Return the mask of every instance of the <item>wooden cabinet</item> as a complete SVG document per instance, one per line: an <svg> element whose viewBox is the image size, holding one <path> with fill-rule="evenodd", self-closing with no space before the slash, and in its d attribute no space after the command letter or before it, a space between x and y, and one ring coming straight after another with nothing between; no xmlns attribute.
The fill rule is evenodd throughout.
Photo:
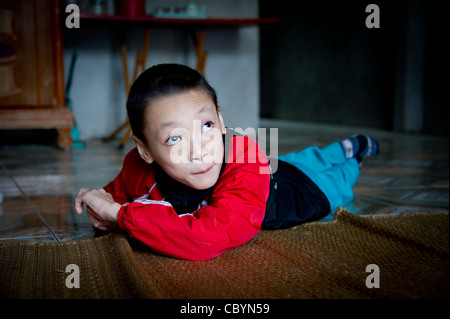
<svg viewBox="0 0 450 319"><path fill-rule="evenodd" d="M58 146L64 149L69 149L73 143L70 134L73 124L73 115L70 109L66 107L65 99L62 38L61 33L60 7L59 0L0 0L0 129L56 129L58 133Z"/></svg>

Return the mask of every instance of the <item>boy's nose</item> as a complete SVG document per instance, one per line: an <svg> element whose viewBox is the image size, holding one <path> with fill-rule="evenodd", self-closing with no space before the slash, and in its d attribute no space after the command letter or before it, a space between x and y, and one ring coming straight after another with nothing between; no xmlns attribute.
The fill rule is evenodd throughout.
<svg viewBox="0 0 450 319"><path fill-rule="evenodd" d="M203 148L202 143L201 134L194 134L192 140L191 139L191 144L190 151L191 149L190 156L190 161L193 162L202 161L203 155Z"/></svg>

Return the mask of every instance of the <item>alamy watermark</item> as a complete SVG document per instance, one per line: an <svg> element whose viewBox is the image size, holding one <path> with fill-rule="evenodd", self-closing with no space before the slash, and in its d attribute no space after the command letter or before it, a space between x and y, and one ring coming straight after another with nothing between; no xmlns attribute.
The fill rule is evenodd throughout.
<svg viewBox="0 0 450 319"><path fill-rule="evenodd" d="M80 270L78 265L74 264L68 264L65 270L65 273L69 273L70 274L66 277L65 282L66 287L70 289L75 288L80 288Z"/></svg>
<svg viewBox="0 0 450 319"><path fill-rule="evenodd" d="M366 278L365 285L366 283L366 287L370 289L375 288L380 288L380 270L377 264L370 264L366 266L366 273L370 273Z"/></svg>
<svg viewBox="0 0 450 319"><path fill-rule="evenodd" d="M70 29L75 28L80 28L80 10L78 5L74 4L70 4L66 6L65 11L65 12L70 14L66 17L65 23L66 27Z"/></svg>
<svg viewBox="0 0 450 319"><path fill-rule="evenodd" d="M371 29L372 28L380 28L380 10L377 4L370 4L366 6L366 10L365 11L366 13L370 13L366 18L365 23L367 28Z"/></svg>

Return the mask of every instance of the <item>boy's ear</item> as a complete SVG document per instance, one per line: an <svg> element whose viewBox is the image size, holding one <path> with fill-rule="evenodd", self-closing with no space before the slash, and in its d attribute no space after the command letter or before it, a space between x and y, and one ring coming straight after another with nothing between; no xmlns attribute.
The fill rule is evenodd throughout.
<svg viewBox="0 0 450 319"><path fill-rule="evenodd" d="M221 111L218 111L218 115L221 126L221 132L222 134L226 134L226 128L224 122L224 121L220 112Z"/></svg>
<svg viewBox="0 0 450 319"><path fill-rule="evenodd" d="M139 153L142 159L146 162L150 164L153 162L153 159L147 149L147 148L146 144L137 137L134 135L132 135L132 138L135 143Z"/></svg>

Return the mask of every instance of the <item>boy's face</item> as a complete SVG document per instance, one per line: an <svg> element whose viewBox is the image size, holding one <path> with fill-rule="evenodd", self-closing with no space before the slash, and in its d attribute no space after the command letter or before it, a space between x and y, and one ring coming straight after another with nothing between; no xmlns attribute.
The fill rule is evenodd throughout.
<svg viewBox="0 0 450 319"><path fill-rule="evenodd" d="M166 173L176 180L195 189L206 189L213 186L217 182L223 161L224 149L222 135L227 132L221 115L217 110L213 101L202 89L194 89L184 93L167 96L151 102L151 105L147 108L144 134L147 144L134 137L137 147L142 158L148 163L157 162Z"/></svg>

